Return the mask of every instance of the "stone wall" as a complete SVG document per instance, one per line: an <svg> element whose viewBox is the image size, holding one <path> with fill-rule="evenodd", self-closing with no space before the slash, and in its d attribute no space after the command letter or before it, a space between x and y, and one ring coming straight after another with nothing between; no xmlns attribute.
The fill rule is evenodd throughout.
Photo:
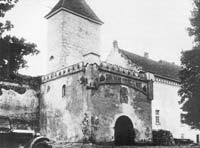
<svg viewBox="0 0 200 148"><path fill-rule="evenodd" d="M98 72L100 79L100 84L97 90L92 89L91 94L91 103L90 107L91 113L94 118L98 119L98 124L94 132L97 142L105 142L114 141L115 139L114 135L115 131L115 124L118 119L123 116L130 118L134 128L135 132L135 142L147 142L151 141L151 100L147 97L147 93L142 90L145 86L147 89L147 84L139 79L133 79L119 75L119 72L115 74L111 73L111 69L107 69L107 72L101 70Z"/></svg>
<svg viewBox="0 0 200 148"><path fill-rule="evenodd" d="M35 90L30 87L31 86L10 82L1 81L0 84L0 116L6 116L10 118L11 120L13 129L28 130L32 129L38 131L39 129L38 125L39 123L39 105L38 94L39 94L38 90Z"/></svg>
<svg viewBox="0 0 200 148"><path fill-rule="evenodd" d="M83 140L82 126L82 122L84 118L84 114L88 108L86 100L88 95L83 85L80 84L80 79L84 72L84 68L83 65L79 67L77 64L73 66L69 67L58 72L53 73L48 76L48 75L43 78L43 83L41 87L41 93L42 93L40 114L41 114L40 122L41 130L41 134L46 136L51 139L58 141L64 141L75 142ZM65 95L63 95L63 89L66 91Z"/></svg>
<svg viewBox="0 0 200 148"><path fill-rule="evenodd" d="M81 56L90 52L93 52L97 54L99 53L100 39L100 25L87 20L83 18L68 12L64 11L60 11L48 19L48 49L47 66L48 72L52 72L67 66L83 61L83 56Z"/></svg>
<svg viewBox="0 0 200 148"><path fill-rule="evenodd" d="M135 142L148 142L152 140L151 117L151 100L148 96L148 81L144 78L133 75L134 73L125 69L121 68L122 71L115 69L113 71L112 65L106 64L96 65L98 64L76 64L43 77L43 83L41 87L42 94L41 107L40 109L41 113L41 133L46 136L56 141L65 142L112 142L115 140L114 131L116 120L123 116L128 118L133 126L135 134ZM63 85L66 91L66 95L62 96ZM111 66L109 71L107 67Z"/></svg>

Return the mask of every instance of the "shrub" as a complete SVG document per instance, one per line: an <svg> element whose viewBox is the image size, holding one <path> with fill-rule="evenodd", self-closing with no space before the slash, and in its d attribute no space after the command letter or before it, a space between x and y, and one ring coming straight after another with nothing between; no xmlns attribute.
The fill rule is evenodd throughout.
<svg viewBox="0 0 200 148"><path fill-rule="evenodd" d="M173 139L175 140L175 144L178 145L190 145L194 144L194 141L193 141L189 139Z"/></svg>
<svg viewBox="0 0 200 148"><path fill-rule="evenodd" d="M175 145L175 142L173 137L170 131L163 130L159 130L157 131L153 131L153 145L166 146L170 146Z"/></svg>

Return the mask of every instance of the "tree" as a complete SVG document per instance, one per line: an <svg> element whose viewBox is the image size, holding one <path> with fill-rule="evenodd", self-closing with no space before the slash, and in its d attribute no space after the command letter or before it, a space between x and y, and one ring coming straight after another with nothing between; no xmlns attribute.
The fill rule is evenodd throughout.
<svg viewBox="0 0 200 148"><path fill-rule="evenodd" d="M0 77L6 78L10 78L10 76L17 74L19 69L27 66L27 62L24 58L25 56L30 55L35 55L39 53L39 52L36 48L36 44L32 43L27 43L25 39L21 38L18 38L14 36L6 35L4 35L14 27L11 23L11 22L7 20L4 22L0 22ZM5 14L14 7L18 0L0 0L0 18L4 18Z"/></svg>
<svg viewBox="0 0 200 148"><path fill-rule="evenodd" d="M184 112L183 117L183 122L189 125L193 128L198 129L200 129L200 0L193 0L194 6L192 13L192 17L190 18L191 26L188 30L190 36L194 37L194 44L192 48L192 50L183 51L182 53L181 62L182 68L179 74L180 76L181 83L181 87L179 91L179 95L180 95L182 99L181 99L180 103L182 103L182 109Z"/></svg>

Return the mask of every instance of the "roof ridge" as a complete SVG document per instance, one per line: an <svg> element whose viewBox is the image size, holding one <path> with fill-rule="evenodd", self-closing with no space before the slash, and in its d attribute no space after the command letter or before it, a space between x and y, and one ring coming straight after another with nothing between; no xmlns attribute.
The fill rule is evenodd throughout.
<svg viewBox="0 0 200 148"><path fill-rule="evenodd" d="M131 52L125 50L119 49L119 52L122 54L129 60L133 63L139 66L141 66L144 71L153 73L153 74L161 76L164 78L167 78L173 80L180 81L179 75L178 75L181 68L181 66L170 63L161 63L152 59L149 59Z"/></svg>
<svg viewBox="0 0 200 148"><path fill-rule="evenodd" d="M126 50L120 49L123 53L123 50L125 52L129 52L127 53L133 54L139 57L144 58L147 60L155 62L155 63L162 64L160 61L164 61L165 63L163 63L163 64L167 63L166 64L172 65L170 66L174 66L181 67L181 66L176 64L172 64L171 62L163 60L156 61L156 60L150 58L146 58L138 54L136 54L132 52Z"/></svg>

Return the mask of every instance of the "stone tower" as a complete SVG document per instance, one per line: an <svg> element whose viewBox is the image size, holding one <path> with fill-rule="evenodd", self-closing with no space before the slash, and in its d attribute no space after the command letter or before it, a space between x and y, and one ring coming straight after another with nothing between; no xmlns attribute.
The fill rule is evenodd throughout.
<svg viewBox="0 0 200 148"><path fill-rule="evenodd" d="M90 53L94 53L94 55L98 55L99 51L100 41L100 27L103 23L96 15L84 0L60 0L51 11L45 16L48 21L48 46L47 69L48 73L51 72L56 71L63 68L77 63L83 60L83 56Z"/></svg>

